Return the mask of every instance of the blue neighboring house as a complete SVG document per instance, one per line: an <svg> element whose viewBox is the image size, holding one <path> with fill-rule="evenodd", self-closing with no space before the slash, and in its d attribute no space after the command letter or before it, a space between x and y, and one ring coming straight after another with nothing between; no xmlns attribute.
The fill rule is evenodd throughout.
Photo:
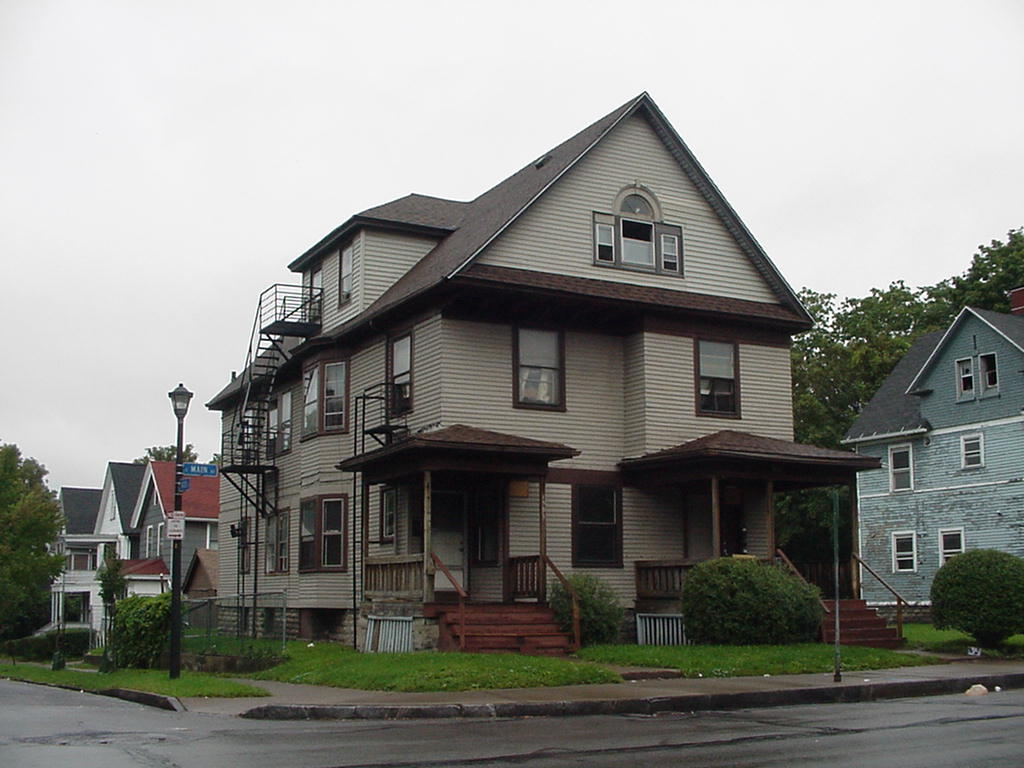
<svg viewBox="0 0 1024 768"><path fill-rule="evenodd" d="M1024 288L1012 293L1014 315L965 307L947 330L922 337L912 346L850 428L843 442L862 454L880 458L882 468L857 474L858 504L858 543L861 557L908 601L927 607L933 575L946 560L969 549L994 548L1024 557L1024 305ZM862 597L875 606L893 603L893 596L874 579L863 573Z"/></svg>

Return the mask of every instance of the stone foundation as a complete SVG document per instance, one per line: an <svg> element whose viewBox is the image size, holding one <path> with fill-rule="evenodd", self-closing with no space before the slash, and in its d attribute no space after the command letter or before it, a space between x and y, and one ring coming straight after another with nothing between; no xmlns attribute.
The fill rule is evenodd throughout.
<svg viewBox="0 0 1024 768"><path fill-rule="evenodd" d="M364 601L361 606L357 626L357 642L360 649L364 649L368 621L367 617L371 615L377 616L412 617L412 642L414 651L438 649L439 629L438 620L423 617L423 602L379 599Z"/></svg>
<svg viewBox="0 0 1024 768"><path fill-rule="evenodd" d="M903 621L906 623L931 623L931 604L919 603L904 606L903 611ZM891 624L895 624L896 620L896 605L893 603L870 603L869 601L868 606L877 610L878 615L884 618Z"/></svg>

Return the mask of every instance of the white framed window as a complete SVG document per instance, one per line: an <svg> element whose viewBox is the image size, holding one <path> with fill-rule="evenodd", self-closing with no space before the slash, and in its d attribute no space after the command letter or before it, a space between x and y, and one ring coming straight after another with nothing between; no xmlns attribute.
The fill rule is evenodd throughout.
<svg viewBox="0 0 1024 768"><path fill-rule="evenodd" d="M412 335L407 333L390 341L390 407L393 415L399 415L409 412L413 408L412 375Z"/></svg>
<svg viewBox="0 0 1024 768"><path fill-rule="evenodd" d="M889 454L890 491L894 492L913 490L913 468L912 449L910 445L890 446Z"/></svg>
<svg viewBox="0 0 1024 768"><path fill-rule="evenodd" d="M891 533L892 549L892 569L894 573L905 572L916 572L917 568L916 534L912 531L900 531Z"/></svg>
<svg viewBox="0 0 1024 768"><path fill-rule="evenodd" d="M146 527L145 552L144 557L149 558L155 556L152 554L155 550L154 543L154 527L151 525Z"/></svg>
<svg viewBox="0 0 1024 768"><path fill-rule="evenodd" d="M622 263L631 266L654 267L654 247L653 224L649 222L642 222L624 218L620 220L621 229L622 251Z"/></svg>
<svg viewBox="0 0 1024 768"><path fill-rule="evenodd" d="M661 262L662 270L668 272L679 272L679 236L674 234L661 234Z"/></svg>
<svg viewBox="0 0 1024 768"><path fill-rule="evenodd" d="M957 396L958 400L962 400L973 399L975 394L973 358L966 358L956 361Z"/></svg>
<svg viewBox="0 0 1024 768"><path fill-rule="evenodd" d="M346 409L345 404L347 392L347 362L342 362L325 363L323 372L324 382L323 425L325 430L343 430L346 426Z"/></svg>
<svg viewBox="0 0 1024 768"><path fill-rule="evenodd" d="M339 303L343 304L350 300L352 294L353 276L353 246L349 245L341 251L340 257L339 290Z"/></svg>
<svg viewBox="0 0 1024 768"><path fill-rule="evenodd" d="M961 554L965 551L964 532L964 528L960 528L940 529L938 533L939 555L939 564L940 566L956 555Z"/></svg>
<svg viewBox="0 0 1024 768"><path fill-rule="evenodd" d="M993 393L998 391L998 373L996 355L995 353L987 353L979 356L979 370L980 390L982 395L986 394Z"/></svg>
<svg viewBox="0 0 1024 768"><path fill-rule="evenodd" d="M597 223L595 226L595 243L596 245L595 258L598 262L615 263L614 234L614 228L611 224Z"/></svg>
<svg viewBox="0 0 1024 768"><path fill-rule="evenodd" d="M157 524L156 533L156 546L155 557L160 557L162 554L164 531L165 526L163 522Z"/></svg>
<svg viewBox="0 0 1024 768"><path fill-rule="evenodd" d="M980 468L984 466L984 443L982 434L973 434L961 436L961 469L968 469Z"/></svg>
<svg viewBox="0 0 1024 768"><path fill-rule="evenodd" d="M288 451L291 447L292 425L292 391L288 390L281 393L279 404L278 445L280 451Z"/></svg>
<svg viewBox="0 0 1024 768"><path fill-rule="evenodd" d="M319 429L319 370L317 366L306 370L303 383L304 389L303 431L303 435L316 434Z"/></svg>

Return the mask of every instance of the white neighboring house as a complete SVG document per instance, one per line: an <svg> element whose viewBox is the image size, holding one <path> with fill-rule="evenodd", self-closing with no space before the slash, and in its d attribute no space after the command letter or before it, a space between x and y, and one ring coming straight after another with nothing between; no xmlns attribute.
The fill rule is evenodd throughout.
<svg viewBox="0 0 1024 768"><path fill-rule="evenodd" d="M96 524L103 493L102 489L62 487L60 491L59 502L65 522L56 546L57 551L65 556L64 572L55 580L51 590L51 624L43 629L48 629L60 623L62 616L67 627L98 629L102 618L102 610L96 573L98 565L102 562L104 545L116 546L117 537L112 534L96 534Z"/></svg>

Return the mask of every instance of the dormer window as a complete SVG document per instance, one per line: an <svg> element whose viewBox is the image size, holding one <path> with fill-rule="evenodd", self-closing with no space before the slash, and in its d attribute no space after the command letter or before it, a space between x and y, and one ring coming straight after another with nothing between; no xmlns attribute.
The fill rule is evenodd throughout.
<svg viewBox="0 0 1024 768"><path fill-rule="evenodd" d="M634 190L623 195L614 208L615 214L594 213L594 264L633 270L682 275L682 232L681 227L663 223L657 201L647 193L641 194Z"/></svg>
<svg viewBox="0 0 1024 768"><path fill-rule="evenodd" d="M980 381L982 394L986 394L994 392L998 390L998 375L996 357L995 353L987 353L979 356Z"/></svg>
<svg viewBox="0 0 1024 768"><path fill-rule="evenodd" d="M353 279L353 246L349 245L341 251L340 258L339 289L340 289L339 300L339 304L344 304L351 299Z"/></svg>
<svg viewBox="0 0 1024 768"><path fill-rule="evenodd" d="M959 400L974 399L974 378L973 359L967 358L956 361L957 391L957 396Z"/></svg>

